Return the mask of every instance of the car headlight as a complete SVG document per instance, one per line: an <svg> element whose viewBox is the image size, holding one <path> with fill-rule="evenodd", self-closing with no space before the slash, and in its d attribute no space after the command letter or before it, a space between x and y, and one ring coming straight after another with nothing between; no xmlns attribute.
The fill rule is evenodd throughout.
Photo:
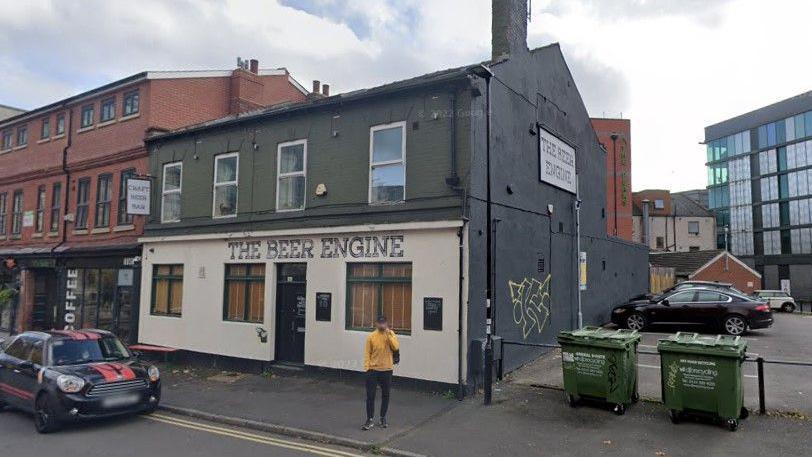
<svg viewBox="0 0 812 457"><path fill-rule="evenodd" d="M625 309L623 308L617 308L613 310L613 313L617 314L621 314L625 312Z"/></svg>
<svg viewBox="0 0 812 457"><path fill-rule="evenodd" d="M155 366L153 365L148 368L148 375L151 382L155 382L159 380L160 378L160 374L159 369Z"/></svg>
<svg viewBox="0 0 812 457"><path fill-rule="evenodd" d="M78 377L70 375L60 375L57 379L57 385L62 392L69 393L77 393L82 390L85 384L84 380Z"/></svg>

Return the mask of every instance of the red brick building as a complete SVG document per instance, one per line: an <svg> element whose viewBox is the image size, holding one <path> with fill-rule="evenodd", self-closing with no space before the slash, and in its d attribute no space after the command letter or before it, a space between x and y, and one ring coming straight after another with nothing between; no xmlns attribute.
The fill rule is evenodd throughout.
<svg viewBox="0 0 812 457"><path fill-rule="evenodd" d="M658 267L670 267L675 269L675 275L677 282L688 280L699 280L726 283L731 283L734 287L750 295L756 290L761 289L762 279L759 273L725 250L705 250L700 251L661 253L651 253L649 257L650 265Z"/></svg>
<svg viewBox="0 0 812 457"><path fill-rule="evenodd" d="M12 326L17 330L72 326L108 328L128 338L138 326L133 322L137 313L140 246L137 241L143 230L143 217L126 214L126 178L148 174L148 154L143 141L151 132L166 131L275 104L302 101L309 93L283 69L260 70L256 59L246 68L222 71L172 71L144 72L0 121L0 260L10 287L19 288L18 304L0 315L0 328Z"/></svg>
<svg viewBox="0 0 812 457"><path fill-rule="evenodd" d="M631 163L631 144L630 121L625 119L592 118L592 124L600 142L606 151L607 182L606 221L608 234L627 240L632 241L632 230Z"/></svg>

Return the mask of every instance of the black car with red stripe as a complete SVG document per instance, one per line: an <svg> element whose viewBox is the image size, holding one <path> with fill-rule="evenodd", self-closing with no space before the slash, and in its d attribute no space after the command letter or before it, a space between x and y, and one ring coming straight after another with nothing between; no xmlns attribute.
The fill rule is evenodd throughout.
<svg viewBox="0 0 812 457"><path fill-rule="evenodd" d="M26 332L12 337L0 344L0 409L7 406L34 412L37 431L44 433L56 430L63 424L77 420L143 412L153 412L161 399L160 373L156 367L144 364L112 333L100 330L84 329L80 330L55 330L44 332Z"/></svg>

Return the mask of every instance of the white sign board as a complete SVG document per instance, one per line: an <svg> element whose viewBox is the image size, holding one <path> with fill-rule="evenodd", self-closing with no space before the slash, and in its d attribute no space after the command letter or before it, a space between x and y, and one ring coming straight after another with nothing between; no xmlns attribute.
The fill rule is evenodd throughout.
<svg viewBox="0 0 812 457"><path fill-rule="evenodd" d="M540 180L574 194L576 193L576 182L575 149L554 135L543 128L539 128L540 155Z"/></svg>
<svg viewBox="0 0 812 457"><path fill-rule="evenodd" d="M151 182L149 179L135 178L129 178L127 181L127 214L136 215L150 215L150 198Z"/></svg>
<svg viewBox="0 0 812 457"><path fill-rule="evenodd" d="M34 211L31 210L23 212L23 216L22 223L23 227L33 227L34 225L35 216Z"/></svg>
<svg viewBox="0 0 812 457"><path fill-rule="evenodd" d="M790 281L789 279L781 279L780 282L780 286L782 291L788 293L786 294L791 294L791 290Z"/></svg>

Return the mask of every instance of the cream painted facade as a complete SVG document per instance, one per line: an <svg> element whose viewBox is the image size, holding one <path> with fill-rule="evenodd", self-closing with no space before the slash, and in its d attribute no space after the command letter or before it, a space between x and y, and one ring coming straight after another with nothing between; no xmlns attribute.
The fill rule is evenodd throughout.
<svg viewBox="0 0 812 457"><path fill-rule="evenodd" d="M264 361L275 360L275 344L277 279L277 263L307 263L304 364L312 366L361 371L366 332L346 329L347 264L353 262L412 262L412 287L411 334L398 335L401 345L401 363L395 367L395 375L447 383L458 383L459 330L465 342L465 326L460 330L460 255L467 257L467 249L460 249L460 242L467 244L461 221L434 222L292 230L265 232L178 236L143 239L143 266L139 328L140 342L197 352ZM265 263L265 281L264 320L261 324L224 321L223 314L225 265L230 263ZM182 313L180 317L151 315L152 273L155 264L183 264ZM370 236L402 238L395 249L389 249L385 258L358 249L343 256L328 248L324 251L323 240ZM442 298L442 330L423 330L424 297ZM312 240L299 242L298 258L268 259L269 246L282 240ZM316 293L332 293L330 322L315 320ZM257 335L257 326L268 331L267 342L263 343ZM313 246L310 255L304 254L301 246ZM463 284L462 301L466 303L467 284ZM468 259L463 257L463 268L467 270ZM464 344L462 360L466 360Z"/></svg>
<svg viewBox="0 0 812 457"><path fill-rule="evenodd" d="M716 249L716 226L714 217L666 216L650 216L650 229L649 250L654 251L663 251L680 252L693 250L711 250ZM636 215L633 219L633 242L643 243L643 237L642 216ZM689 227L691 222L698 224L699 234L690 233ZM658 236L663 243L658 245Z"/></svg>

